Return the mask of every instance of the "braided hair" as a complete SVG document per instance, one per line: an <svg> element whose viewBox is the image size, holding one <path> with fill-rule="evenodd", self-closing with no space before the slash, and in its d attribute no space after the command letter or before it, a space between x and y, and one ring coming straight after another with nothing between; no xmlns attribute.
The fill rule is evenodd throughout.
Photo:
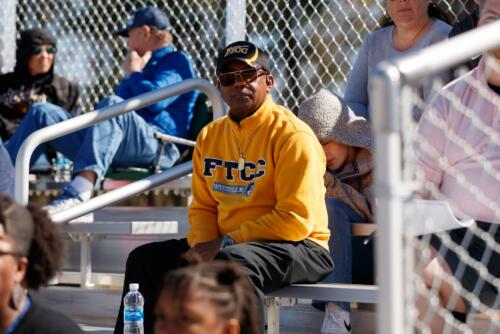
<svg viewBox="0 0 500 334"><path fill-rule="evenodd" d="M13 250L19 256L28 258L28 264L25 281L27 287L35 290L42 286L47 285L49 281L56 273L62 265L64 246L62 237L57 226L49 218L46 212L36 205L30 204L26 207L21 206L8 196L0 194L0 223L2 232L13 240Z"/></svg>
<svg viewBox="0 0 500 334"><path fill-rule="evenodd" d="M167 274L164 284L164 290L168 290L170 301L175 309L182 309L182 304L190 292L195 291L202 294L212 304L216 307L217 313L220 318L225 320L234 319L238 320L241 330L241 334L258 334L258 318L254 291L246 275L237 263L217 260L212 262L197 264L177 269Z"/></svg>

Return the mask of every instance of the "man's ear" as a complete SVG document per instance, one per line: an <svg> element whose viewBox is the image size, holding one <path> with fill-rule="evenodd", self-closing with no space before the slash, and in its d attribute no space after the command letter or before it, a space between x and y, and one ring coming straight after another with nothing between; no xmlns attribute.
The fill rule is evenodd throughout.
<svg viewBox="0 0 500 334"><path fill-rule="evenodd" d="M28 261L26 257L21 257L17 262L17 270L16 268L15 278L16 282L20 283L23 282L23 281L25 277L28 265Z"/></svg>
<svg viewBox="0 0 500 334"><path fill-rule="evenodd" d="M151 32L151 28L147 25L143 25L141 28L141 32L143 36L143 38L147 37L149 36Z"/></svg>
<svg viewBox="0 0 500 334"><path fill-rule="evenodd" d="M269 93L274 85L275 81L275 80L272 74L267 74L266 77L267 92Z"/></svg>

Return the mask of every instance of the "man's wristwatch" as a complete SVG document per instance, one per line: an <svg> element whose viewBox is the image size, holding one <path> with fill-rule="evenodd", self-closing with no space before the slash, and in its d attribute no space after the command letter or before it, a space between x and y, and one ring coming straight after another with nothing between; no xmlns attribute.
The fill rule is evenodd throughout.
<svg viewBox="0 0 500 334"><path fill-rule="evenodd" d="M227 235L225 235L222 240L221 243L220 249L222 249L226 247L231 246L236 244L234 240Z"/></svg>

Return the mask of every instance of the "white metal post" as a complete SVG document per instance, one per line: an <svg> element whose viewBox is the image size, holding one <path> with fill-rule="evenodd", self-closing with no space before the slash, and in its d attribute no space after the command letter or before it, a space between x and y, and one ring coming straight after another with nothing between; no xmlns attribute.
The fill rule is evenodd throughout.
<svg viewBox="0 0 500 334"><path fill-rule="evenodd" d="M12 71L15 65L16 39L16 12L17 0L0 0L0 73L6 73Z"/></svg>
<svg viewBox="0 0 500 334"><path fill-rule="evenodd" d="M246 0L228 0L226 7L226 18L225 41L226 45L236 41L242 40L246 40Z"/></svg>
<svg viewBox="0 0 500 334"><path fill-rule="evenodd" d="M92 276L91 253L92 242L93 236L89 233L80 235L81 240L80 241L80 276L81 274L80 281L80 286L83 288L90 288L94 286L91 280Z"/></svg>
<svg viewBox="0 0 500 334"><path fill-rule="evenodd" d="M267 310L267 334L279 334L280 326L280 297L270 297L266 298L265 302Z"/></svg>
<svg viewBox="0 0 500 334"><path fill-rule="evenodd" d="M385 334L399 334L403 332L404 317L403 272L402 203L400 196L401 176L401 147L399 111L400 73L395 66L386 63L380 65L372 74L370 84L370 100L371 114L375 140L375 193L377 202L376 211L376 219L378 226L376 242L376 256L377 274L379 289L377 313L377 332Z"/></svg>

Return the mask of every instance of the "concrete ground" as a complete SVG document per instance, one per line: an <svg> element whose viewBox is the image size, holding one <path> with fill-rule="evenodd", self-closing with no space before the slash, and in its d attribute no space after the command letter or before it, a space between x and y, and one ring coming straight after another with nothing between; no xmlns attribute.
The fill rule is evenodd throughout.
<svg viewBox="0 0 500 334"><path fill-rule="evenodd" d="M282 307L280 313L281 326L280 327L280 333L285 334L318 334L323 320L323 314L307 304L299 304L289 307ZM351 321L353 330L352 334L372 334L376 333L375 327L376 325L376 314L372 306L365 307L363 304L360 308L353 307ZM98 319L99 325L95 323L96 319L81 319L74 319L79 322L86 333L99 334L113 334L114 319ZM494 328L490 327L491 322L485 316L479 315L467 323L472 327L472 333L486 333L493 334L500 333L500 328ZM453 334L463 333L463 331L456 330L449 332Z"/></svg>

